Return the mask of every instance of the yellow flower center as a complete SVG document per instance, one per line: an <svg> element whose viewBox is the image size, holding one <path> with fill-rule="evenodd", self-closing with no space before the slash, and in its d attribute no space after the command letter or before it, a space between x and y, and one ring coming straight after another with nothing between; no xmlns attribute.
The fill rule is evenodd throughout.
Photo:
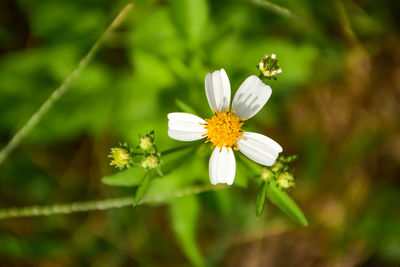
<svg viewBox="0 0 400 267"><path fill-rule="evenodd" d="M222 111L216 112L213 111L214 115L211 119L206 119L205 128L207 131L207 138L206 142L211 142L213 143L212 147L218 147L222 150L223 146L227 148L232 147L237 151L237 141L239 138L243 138L242 135L243 131L240 129L246 119L239 119L235 114L235 110L230 114L229 109L225 112Z"/></svg>

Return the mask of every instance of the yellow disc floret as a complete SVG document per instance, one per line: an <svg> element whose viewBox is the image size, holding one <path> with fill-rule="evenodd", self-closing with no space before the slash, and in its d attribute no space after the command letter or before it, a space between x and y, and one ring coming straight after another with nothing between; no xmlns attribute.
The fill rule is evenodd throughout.
<svg viewBox="0 0 400 267"><path fill-rule="evenodd" d="M207 131L207 138L206 142L211 142L213 143L212 147L218 147L222 150L223 146L227 148L232 147L237 151L237 142L239 138L243 138L242 135L243 131L241 129L244 119L242 120L235 115L235 110L231 113L229 109L225 112L221 111L217 112L214 112L214 116L210 119L206 119L205 128Z"/></svg>

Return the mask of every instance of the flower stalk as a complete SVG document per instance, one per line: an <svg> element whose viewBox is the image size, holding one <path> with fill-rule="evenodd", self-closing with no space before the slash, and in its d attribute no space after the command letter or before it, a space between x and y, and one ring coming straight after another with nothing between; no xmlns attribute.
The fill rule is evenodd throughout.
<svg viewBox="0 0 400 267"><path fill-rule="evenodd" d="M65 204L60 204L40 206L32 206L17 208L0 209L0 219L27 217L49 216L63 214L70 214L80 212L86 212L98 210L105 210L117 208L121 208L134 205L135 206L146 204L151 204L162 203L172 198L182 197L187 195L198 194L205 192L220 190L228 187L220 184L219 186L205 185L207 186L194 186L174 191L172 194L168 195L144 196L139 203L133 205L134 199L132 196L119 198L113 198L101 200L81 202L76 202Z"/></svg>

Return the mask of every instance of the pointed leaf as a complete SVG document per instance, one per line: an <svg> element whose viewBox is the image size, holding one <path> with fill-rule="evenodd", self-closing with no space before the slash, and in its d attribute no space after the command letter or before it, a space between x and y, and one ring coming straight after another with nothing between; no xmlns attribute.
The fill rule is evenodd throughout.
<svg viewBox="0 0 400 267"><path fill-rule="evenodd" d="M263 212L266 195L266 182L262 182L260 186L257 194L256 203L256 214L259 218Z"/></svg>
<svg viewBox="0 0 400 267"><path fill-rule="evenodd" d="M141 181L143 177L146 172L146 170L140 167L134 167L134 168L119 172L115 174L110 176L104 177L101 180L103 184L114 186L134 186L138 185Z"/></svg>
<svg viewBox="0 0 400 267"><path fill-rule="evenodd" d="M304 226L307 226L308 224L307 220L303 213L293 200L289 197L289 195L280 188L277 185L275 181L271 181L266 187L266 193L268 198L276 205L287 214L290 218Z"/></svg>

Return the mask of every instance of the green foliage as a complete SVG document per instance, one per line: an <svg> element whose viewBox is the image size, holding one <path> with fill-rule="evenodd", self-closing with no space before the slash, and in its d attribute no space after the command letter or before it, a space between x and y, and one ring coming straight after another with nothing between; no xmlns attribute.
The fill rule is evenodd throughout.
<svg viewBox="0 0 400 267"><path fill-rule="evenodd" d="M308 226L308 222L306 218L303 213L293 200L288 196L288 194L278 187L275 181L272 181L266 185L266 194L269 199L283 211L292 219L298 223L304 226Z"/></svg>
<svg viewBox="0 0 400 267"><path fill-rule="evenodd" d="M202 37L206 30L207 16L208 9L206 0L174 0L170 1L171 7L171 12L177 27L181 33L187 40L189 45L194 48L198 46L202 39Z"/></svg>
<svg viewBox="0 0 400 267"><path fill-rule="evenodd" d="M103 177L101 180L104 184L114 186L134 186L138 185L143 178L146 172L146 170L142 168L138 167L134 168L132 168L115 174L110 176Z"/></svg>
<svg viewBox="0 0 400 267"><path fill-rule="evenodd" d="M203 266L203 259L196 242L196 232L197 224L199 217L200 208L196 196L185 196L187 197L177 198L171 201L170 210L171 223L174 230L177 236L179 242L184 252L193 265L198 266Z"/></svg>
<svg viewBox="0 0 400 267"><path fill-rule="evenodd" d="M270 1L226 1L171 0L167 1L135 1L132 12L101 47L91 62L72 83L70 89L49 111L0 168L0 192L2 207L48 204L134 195L133 191L141 188L142 201L151 199L152 207L141 206L87 214L1 221L0 244L0 265L68 265L75 266L188 265L215 265L245 264L262 237L263 246L256 253L275 256L262 259L264 265L289 265L278 260L296 259L298 247L284 241L293 237L309 251L318 251L318 255L302 253L307 262L323 262L329 265L341 265L340 259L354 259L356 265L372 264L394 266L399 262L399 215L393 208L399 206L397 176L399 127L396 86L398 47L395 1L329 1L317 5L311 0L271 1L282 8L271 8ZM273 182L263 183L257 195L256 214L265 213L261 220L254 215L254 178L262 174L262 167L235 153L237 169L234 185L227 190L176 199L175 190L209 185L208 162L211 150L208 144L195 143L193 147L161 156L163 177L156 173L139 187L147 170L136 166L120 173L108 165L109 148L122 140L137 145L137 135L155 130L157 145L164 151L184 144L170 139L167 134L167 113L179 111L196 113L203 117L211 114L204 91L204 77L208 72L221 68L226 70L231 81L232 95L246 77L257 73L255 66L263 55L276 53L282 72L277 81L268 81L273 93L266 106L246 124L245 131L260 132L276 140L287 152L299 154L301 159L293 164L299 177L293 199ZM0 149L77 66L81 59L127 1L84 0L80 1L18 0L0 10ZM273 205L265 205L265 196L300 225L307 225L307 219L293 200L303 204L302 208L312 222L306 232L301 228L292 228L271 212ZM342 2L349 23L346 27L333 6ZM349 45L347 34L352 31L359 42ZM288 257L276 254L284 250ZM100 179L106 186L97 186ZM304 233L298 238L297 231Z"/></svg>
<svg viewBox="0 0 400 267"><path fill-rule="evenodd" d="M262 212L263 212L266 195L266 190L267 184L266 182L262 182L258 190L256 201L256 214L259 218L261 216Z"/></svg>

